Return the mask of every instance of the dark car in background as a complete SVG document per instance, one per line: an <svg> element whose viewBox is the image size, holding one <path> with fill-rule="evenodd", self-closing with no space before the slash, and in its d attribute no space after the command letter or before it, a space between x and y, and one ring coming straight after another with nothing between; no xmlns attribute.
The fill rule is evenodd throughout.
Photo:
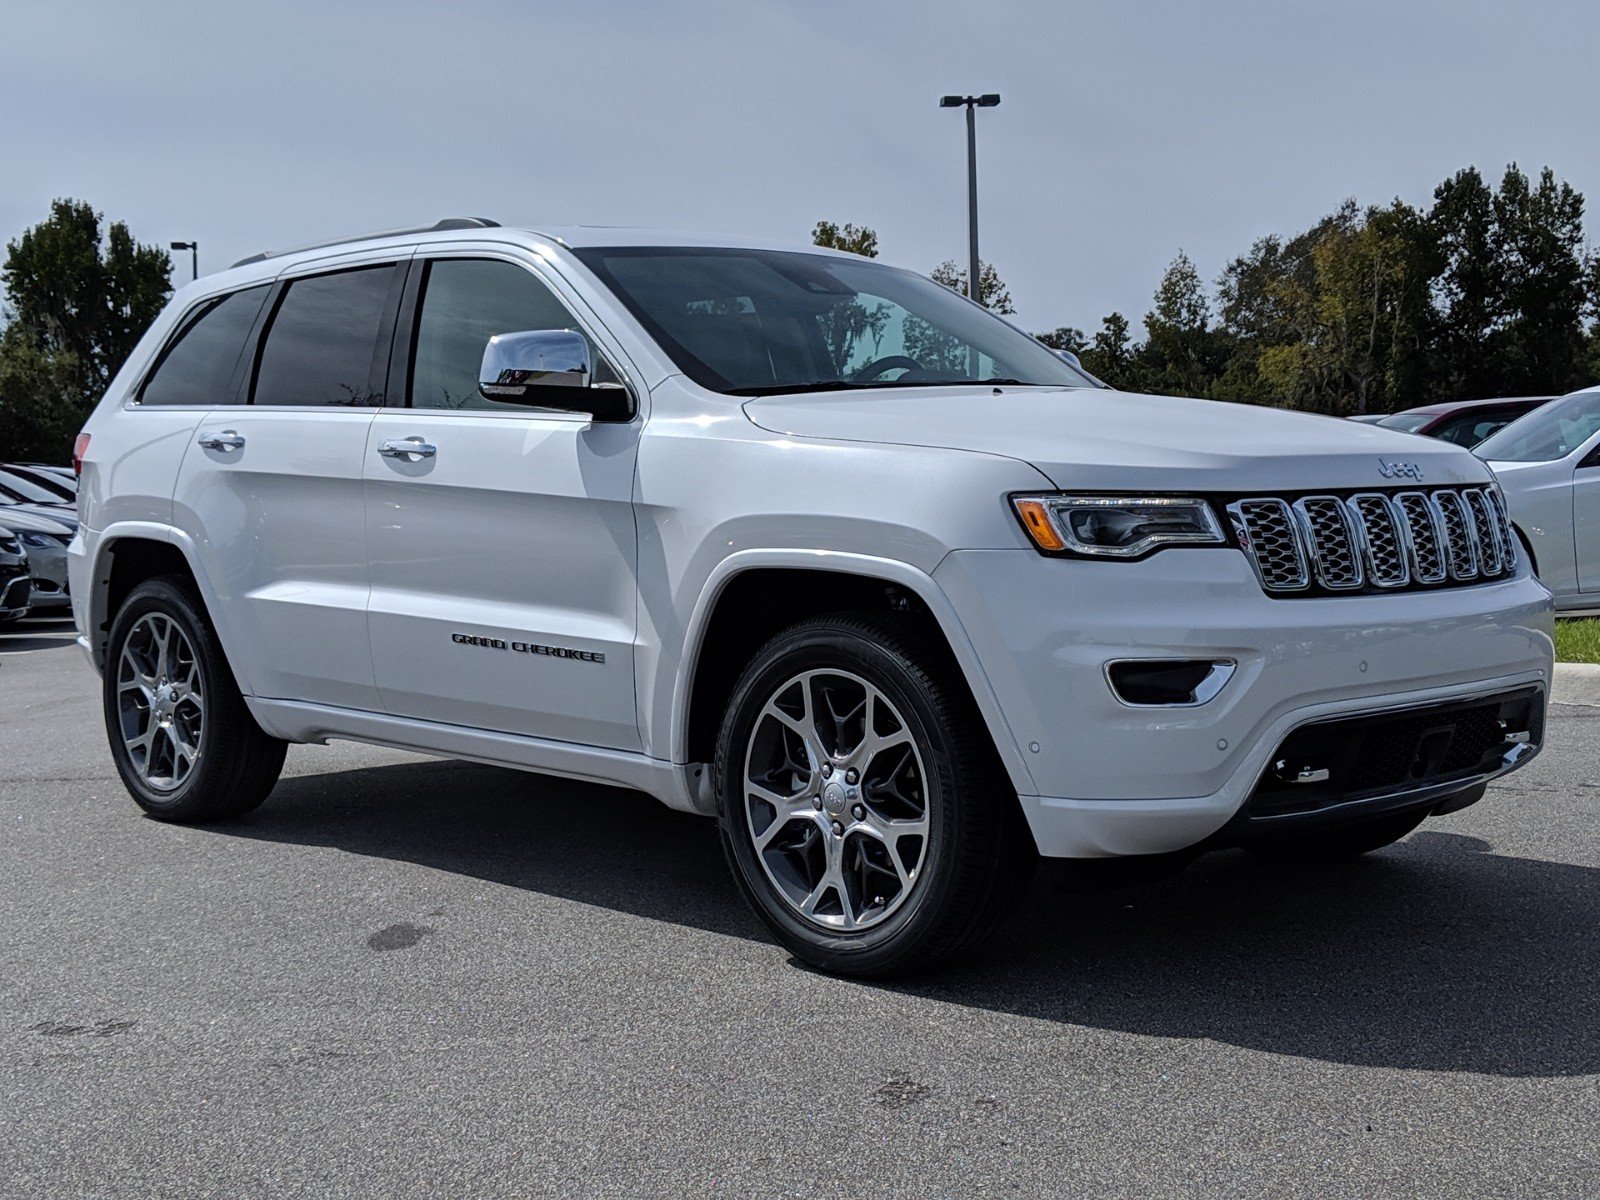
<svg viewBox="0 0 1600 1200"><path fill-rule="evenodd" d="M72 505L76 500L76 479L72 476L70 468L58 468L37 464L0 463L0 482L45 492L55 497L55 502Z"/></svg>
<svg viewBox="0 0 1600 1200"><path fill-rule="evenodd" d="M19 537L5 526L0 526L0 624L10 623L26 615L29 611L31 592L30 561Z"/></svg>
<svg viewBox="0 0 1600 1200"><path fill-rule="evenodd" d="M1440 403L1412 408L1384 416L1372 422L1384 427L1441 439L1470 449L1511 422L1555 398L1551 396L1529 396Z"/></svg>

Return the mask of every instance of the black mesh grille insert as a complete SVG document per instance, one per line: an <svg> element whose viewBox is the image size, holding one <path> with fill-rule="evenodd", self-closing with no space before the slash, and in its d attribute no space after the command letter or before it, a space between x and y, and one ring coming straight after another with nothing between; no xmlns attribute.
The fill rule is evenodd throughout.
<svg viewBox="0 0 1600 1200"><path fill-rule="evenodd" d="M1248 814L1252 820L1304 813L1354 801L1392 796L1456 780L1469 780L1499 770L1504 755L1517 744L1509 736L1522 733L1536 747L1542 738L1543 696L1536 688L1526 688L1489 697L1394 712L1337 719L1303 726L1289 734L1274 754L1249 803ZM1304 770L1328 772L1327 779L1308 783L1291 782Z"/></svg>

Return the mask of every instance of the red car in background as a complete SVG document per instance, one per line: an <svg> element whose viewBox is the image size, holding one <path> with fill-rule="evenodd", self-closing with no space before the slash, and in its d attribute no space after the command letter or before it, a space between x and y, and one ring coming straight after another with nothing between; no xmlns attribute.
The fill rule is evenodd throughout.
<svg viewBox="0 0 1600 1200"><path fill-rule="evenodd" d="M1439 438L1467 448L1472 448L1507 424L1555 398L1551 396L1530 396L1441 403L1417 407L1379 417L1365 416L1356 419L1407 432Z"/></svg>

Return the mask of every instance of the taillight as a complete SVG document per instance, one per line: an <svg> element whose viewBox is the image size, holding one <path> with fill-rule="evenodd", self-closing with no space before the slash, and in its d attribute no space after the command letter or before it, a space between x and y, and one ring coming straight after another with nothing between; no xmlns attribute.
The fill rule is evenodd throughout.
<svg viewBox="0 0 1600 1200"><path fill-rule="evenodd" d="M82 432L76 437L72 455L72 465L75 475L81 477L84 458L90 445L91 435L86 432Z"/></svg>

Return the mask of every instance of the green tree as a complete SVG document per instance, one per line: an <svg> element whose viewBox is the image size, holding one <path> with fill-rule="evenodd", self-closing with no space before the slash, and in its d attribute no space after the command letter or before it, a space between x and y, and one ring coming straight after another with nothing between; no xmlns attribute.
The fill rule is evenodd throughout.
<svg viewBox="0 0 1600 1200"><path fill-rule="evenodd" d="M1434 191L1434 203L1428 218L1443 263L1434 287L1434 305L1440 321L1434 346L1437 386L1443 396L1460 398L1495 395L1503 384L1494 344L1504 303L1504 283L1496 233L1493 194L1476 167L1465 168L1440 184Z"/></svg>
<svg viewBox="0 0 1600 1200"><path fill-rule="evenodd" d="M979 301L984 307L1003 315L1015 315L1015 308L1007 288L991 263L980 263L979 286ZM933 280L963 295L967 295L967 272L953 261L947 260L935 267L930 276Z"/></svg>
<svg viewBox="0 0 1600 1200"><path fill-rule="evenodd" d="M1507 170L1494 200L1495 229L1504 289L1504 324L1496 345L1503 364L1505 390L1531 392L1566 391L1585 381L1583 314L1585 305L1585 258L1582 224L1584 197L1565 182L1558 183L1549 167L1543 168L1536 186L1513 163Z"/></svg>
<svg viewBox="0 0 1600 1200"><path fill-rule="evenodd" d="M1129 322L1120 312L1112 312L1102 319L1101 325L1086 348L1080 352L1080 360L1092 374L1114 387L1125 390L1135 390L1139 384L1132 378L1131 369L1135 351L1132 341Z"/></svg>
<svg viewBox="0 0 1600 1200"><path fill-rule="evenodd" d="M1360 214L1351 201L1327 222L1311 253L1316 275L1316 325L1313 337L1314 352L1329 374L1328 411L1365 413L1420 401L1425 370L1422 362L1431 325L1430 287L1438 268L1430 229L1424 216L1398 199L1385 209L1371 208Z"/></svg>
<svg viewBox="0 0 1600 1200"><path fill-rule="evenodd" d="M1219 289L1227 358L1212 395L1335 413L1380 411L1423 402L1427 397L1433 327L1432 285L1440 267L1434 231L1423 214L1397 200L1386 208L1361 209L1352 199L1304 233L1289 239L1264 238L1225 270Z"/></svg>
<svg viewBox="0 0 1600 1200"><path fill-rule="evenodd" d="M38 455L64 462L74 433L170 295L170 260L165 250L137 244L124 223L112 223L102 236L102 217L86 203L64 199L53 201L50 217L9 243L1 276L10 320L0 347L4 385L0 392L0 458ZM45 442L22 442L24 429Z"/></svg>
<svg viewBox="0 0 1600 1200"><path fill-rule="evenodd" d="M1154 308L1145 316L1146 340L1133 354L1135 378L1128 382L1141 390L1175 395L1206 396L1221 368L1218 339L1211 327L1211 310L1205 287L1192 261L1181 250L1162 276L1154 297Z"/></svg>
<svg viewBox="0 0 1600 1200"><path fill-rule="evenodd" d="M812 240L814 245L848 252L869 258L876 258L878 254L878 234L871 228L849 224L841 226L829 221L818 221L812 232Z"/></svg>
<svg viewBox="0 0 1600 1200"><path fill-rule="evenodd" d="M1088 338L1082 330L1075 327L1062 326L1048 332L1035 334L1034 338L1054 350L1064 350L1080 355L1089 345Z"/></svg>
<svg viewBox="0 0 1600 1200"><path fill-rule="evenodd" d="M75 359L68 353L47 354L27 330L14 323L0 331L0 461L44 461L66 463L76 434L81 427L85 416L78 389L81 371Z"/></svg>

